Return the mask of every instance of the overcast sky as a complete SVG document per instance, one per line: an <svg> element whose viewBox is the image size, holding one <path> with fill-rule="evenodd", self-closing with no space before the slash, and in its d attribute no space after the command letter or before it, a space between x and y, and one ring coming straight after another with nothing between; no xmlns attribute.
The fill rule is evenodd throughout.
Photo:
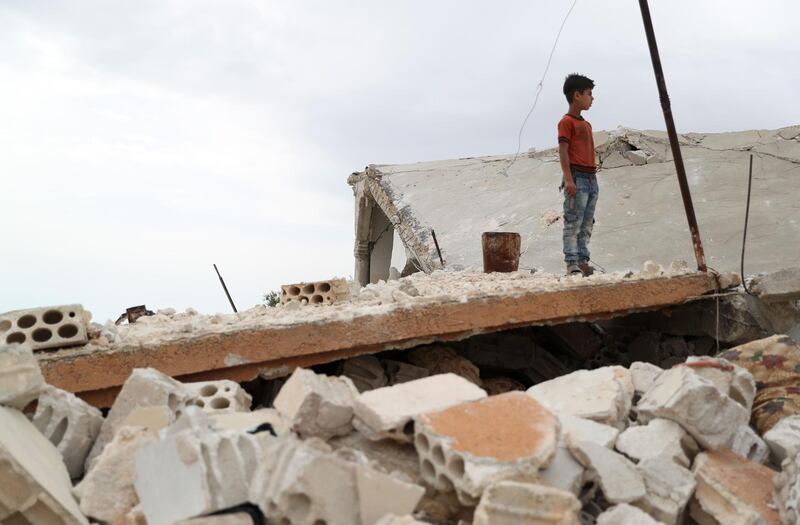
<svg viewBox="0 0 800 525"><path fill-rule="evenodd" d="M552 42L570 1L412 1L392 2L199 0L55 1L0 0L0 216L3 232L0 248L0 310L80 302L102 322L139 303L154 308L192 306L205 313L230 311L211 264L217 263L240 310L261 302L261 295L283 283L353 275L353 199L346 176L370 163L395 163L514 152L519 125L530 105ZM776 128L800 122L800 40L797 35L800 1L651 0L651 9L679 132ZM523 148L555 146L555 124L566 109L560 86L566 73L580 71L596 80L595 105L587 115L596 130L626 127L664 129L638 5L634 0L580 0L566 25L539 103L523 137Z"/></svg>

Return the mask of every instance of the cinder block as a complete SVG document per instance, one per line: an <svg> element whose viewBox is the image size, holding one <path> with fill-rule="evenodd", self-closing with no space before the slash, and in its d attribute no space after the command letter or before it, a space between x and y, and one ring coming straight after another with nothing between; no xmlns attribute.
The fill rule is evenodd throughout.
<svg viewBox="0 0 800 525"><path fill-rule="evenodd" d="M48 385L39 396L36 411L33 418L34 425L49 439L62 455L71 478L76 479L83 475L85 459L100 430L103 421L102 412L70 393L52 386Z"/></svg>
<svg viewBox="0 0 800 525"><path fill-rule="evenodd" d="M729 445L731 450L738 455L745 458L760 464L766 463L770 455L770 450L767 445L750 426L746 424L740 427L734 434Z"/></svg>
<svg viewBox="0 0 800 525"><path fill-rule="evenodd" d="M353 424L359 432L371 439L391 438L403 442L412 442L414 433L413 426L413 418L419 414L440 410L463 402L472 401L486 397L485 391L469 381L455 374L441 374L362 393L355 399Z"/></svg>
<svg viewBox="0 0 800 525"><path fill-rule="evenodd" d="M229 380L219 380L202 382L183 383L191 396L187 403L197 406L207 413L242 412L249 412L252 401L252 397L242 388L240 384Z"/></svg>
<svg viewBox="0 0 800 525"><path fill-rule="evenodd" d="M29 345L13 344L8 345L0 343L0 404L22 410L37 397L46 384L38 364Z"/></svg>
<svg viewBox="0 0 800 525"><path fill-rule="evenodd" d="M116 431L134 409L141 407L163 406L169 409L172 422L185 407L191 396L183 384L152 368L143 368L134 370L124 384L101 427L99 434L86 460L85 471L88 472L91 468L93 460L100 454L105 446L113 437Z"/></svg>
<svg viewBox="0 0 800 525"><path fill-rule="evenodd" d="M274 407L292 422L292 429L303 437L317 437L328 439L334 436L348 434L352 429L353 405L358 391L348 377L334 377L317 374L310 370L298 368L284 384L274 402Z"/></svg>
<svg viewBox="0 0 800 525"><path fill-rule="evenodd" d="M256 503L270 522L293 525L309 525L323 523L330 525L371 525L387 514L405 515L411 513L424 492L423 487L396 478L373 469L358 460L359 455L352 451L348 454L343 450L333 454L326 444L317 439L302 441L288 433L268 445L250 489L250 500Z"/></svg>
<svg viewBox="0 0 800 525"><path fill-rule="evenodd" d="M474 515L473 525L581 525L577 515L581 508L581 504L574 494L560 489L537 484L512 481L502 481L488 487L483 493Z"/></svg>
<svg viewBox="0 0 800 525"><path fill-rule="evenodd" d="M663 371L638 403L637 408L640 419L644 421L657 417L673 420L678 423L697 440L700 445L707 449L718 449L728 445L736 430L747 423L750 417L749 411L730 397L724 394L709 380L700 376L687 366L680 366Z"/></svg>
<svg viewBox="0 0 800 525"><path fill-rule="evenodd" d="M281 304L286 304L292 302L297 302L303 305L328 305L343 301L349 298L350 294L349 283L344 279L332 279L329 280L313 282L306 282L288 285L282 285L280 299Z"/></svg>
<svg viewBox="0 0 800 525"><path fill-rule="evenodd" d="M249 487L262 453L261 440L255 435L244 432L226 431L212 432L197 428L166 435L159 441L142 447L136 455L136 479L134 485L140 501L140 505L149 525L170 525L178 521L232 507L247 502Z"/></svg>
<svg viewBox="0 0 800 525"><path fill-rule="evenodd" d="M533 386L526 392L535 399L543 403L556 413L570 415L592 420L609 425L620 427L626 424L634 393L633 384L628 370L619 366L610 366L591 370L580 370Z"/></svg>
<svg viewBox="0 0 800 525"><path fill-rule="evenodd" d="M33 425L22 413L12 408L0 407L0 523L12 525L20 524L65 525L88 525L88 521L81 512L71 493L71 483L60 453Z"/></svg>
<svg viewBox="0 0 800 525"><path fill-rule="evenodd" d="M690 515L699 523L740 524L761 523L780 525L781 521L773 503L774 494L773 483L777 473L764 466L740 457L728 450L701 453L696 458L692 469L698 484L690 508Z"/></svg>
<svg viewBox="0 0 800 525"><path fill-rule="evenodd" d="M81 305L76 304L11 311L0 315L0 341L7 343L24 343L29 345L33 351L40 350L86 344L88 342L86 314Z"/></svg>
<svg viewBox="0 0 800 525"><path fill-rule="evenodd" d="M459 404L438 412L422 414L415 419L415 446L419 455L421 474L426 483L440 491L455 491L463 505L475 505L486 487L503 479L533 480L540 468L547 467L555 455L559 434L559 423L557 418L541 404L522 392L511 392L468 403Z"/></svg>
<svg viewBox="0 0 800 525"><path fill-rule="evenodd" d="M388 379L381 363L375 356L369 355L355 357L345 360L342 369L342 374L351 379L358 390L360 392L382 387L387 385Z"/></svg>
<svg viewBox="0 0 800 525"><path fill-rule="evenodd" d="M125 523L127 515L135 522L134 507L138 504L139 500L134 488L136 453L143 447L158 441L155 433L143 427L122 427L115 435L113 440L106 446L96 460L94 466L74 489L74 494L79 499L81 511L94 519L109 523Z"/></svg>

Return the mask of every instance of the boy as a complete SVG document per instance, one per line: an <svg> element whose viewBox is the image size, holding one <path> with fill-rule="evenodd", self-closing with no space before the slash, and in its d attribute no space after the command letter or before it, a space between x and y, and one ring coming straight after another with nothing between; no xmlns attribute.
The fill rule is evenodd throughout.
<svg viewBox="0 0 800 525"><path fill-rule="evenodd" d="M593 229L595 208L598 196L594 147L591 124L582 117L581 112L589 109L593 102L593 80L579 74L571 74L565 79L563 90L569 104L569 111L558 124L558 138L560 163L563 174L564 209L563 249L568 275L590 275L594 269L589 266L590 254L588 247Z"/></svg>

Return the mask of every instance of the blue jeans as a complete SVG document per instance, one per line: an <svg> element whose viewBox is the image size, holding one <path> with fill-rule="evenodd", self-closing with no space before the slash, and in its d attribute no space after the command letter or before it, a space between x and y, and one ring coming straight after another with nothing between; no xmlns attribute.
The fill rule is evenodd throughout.
<svg viewBox="0 0 800 525"><path fill-rule="evenodd" d="M571 197L564 193L564 213L563 250L566 264L586 264L590 261L589 243L591 238L594 222L594 214L599 192L596 175L582 172L572 169L572 174L576 187L576 197Z"/></svg>

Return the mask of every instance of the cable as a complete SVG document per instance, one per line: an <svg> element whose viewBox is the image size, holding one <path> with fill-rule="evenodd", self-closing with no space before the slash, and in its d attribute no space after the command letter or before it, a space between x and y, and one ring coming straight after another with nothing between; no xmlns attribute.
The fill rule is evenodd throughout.
<svg viewBox="0 0 800 525"><path fill-rule="evenodd" d="M744 272L744 265L746 241L748 224L751 195L752 175L753 159L753 155L751 153L749 163L749 172L747 197L745 221L744 225L742 246L740 268L742 284L746 293L753 296L747 285Z"/></svg>
<svg viewBox="0 0 800 525"><path fill-rule="evenodd" d="M543 83L549 70L556 47L566 22L578 1L574 0L573 1L561 24L550 52L542 77L537 86L537 89L533 103L522 123L518 135L518 146L515 154L513 158L502 172L504 176L508 176L508 170L516 161L519 155L521 148L521 138L527 122L538 104L539 97L543 88Z"/></svg>

